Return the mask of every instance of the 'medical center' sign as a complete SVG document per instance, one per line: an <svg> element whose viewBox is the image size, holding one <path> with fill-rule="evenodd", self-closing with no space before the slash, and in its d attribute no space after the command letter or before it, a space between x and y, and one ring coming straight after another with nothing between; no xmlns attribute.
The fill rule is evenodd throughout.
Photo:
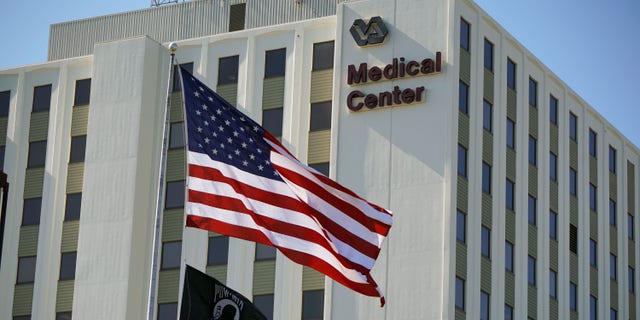
<svg viewBox="0 0 640 320"><path fill-rule="evenodd" d="M420 61L412 60L406 61L405 57L393 58L391 62L384 66L375 66L369 67L365 61L357 66L353 64L348 65L347 80L348 85L362 85L372 82L401 79L438 73L442 71L442 52L436 52L435 60L431 58L426 58ZM423 101L425 93L425 87L405 88L395 85L391 90L374 93L366 93L360 90L353 90L347 96L347 107L352 111L358 111L365 107L371 109L380 107L400 105ZM382 43L387 34L387 30L379 16L370 19L368 26L364 24L360 18L355 21L351 29L354 39L359 46Z"/></svg>

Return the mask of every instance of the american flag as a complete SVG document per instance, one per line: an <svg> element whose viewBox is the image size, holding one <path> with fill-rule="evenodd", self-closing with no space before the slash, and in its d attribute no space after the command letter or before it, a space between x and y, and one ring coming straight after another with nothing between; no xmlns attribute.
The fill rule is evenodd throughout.
<svg viewBox="0 0 640 320"><path fill-rule="evenodd" d="M187 156L188 170L186 212L188 226L273 246L294 262L314 268L347 287L365 295L379 297L384 306L384 296L370 274L383 242L392 224L391 212L368 202L315 170L301 163L274 137L257 123L235 108L187 71L181 68L188 145Z"/></svg>

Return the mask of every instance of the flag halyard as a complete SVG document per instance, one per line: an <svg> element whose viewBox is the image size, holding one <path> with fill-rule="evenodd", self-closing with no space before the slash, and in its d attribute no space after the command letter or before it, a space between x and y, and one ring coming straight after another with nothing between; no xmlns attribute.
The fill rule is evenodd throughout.
<svg viewBox="0 0 640 320"><path fill-rule="evenodd" d="M368 202L351 191L300 162L275 138L258 124L235 108L184 69L181 69L182 85L186 124L188 177L186 206L187 226L198 228L273 246L294 262L314 268L347 287L365 295L380 297L384 305L382 293L370 274L383 242L392 224L392 212Z"/></svg>

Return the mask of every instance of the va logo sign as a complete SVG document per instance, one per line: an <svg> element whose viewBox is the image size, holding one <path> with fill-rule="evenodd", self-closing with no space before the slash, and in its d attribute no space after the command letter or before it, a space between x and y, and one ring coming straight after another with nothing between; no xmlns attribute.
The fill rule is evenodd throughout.
<svg viewBox="0 0 640 320"><path fill-rule="evenodd" d="M380 17L376 16L371 18L366 24L362 19L356 19L350 29L350 32L358 46L364 46L382 43L385 39L388 31L385 25Z"/></svg>

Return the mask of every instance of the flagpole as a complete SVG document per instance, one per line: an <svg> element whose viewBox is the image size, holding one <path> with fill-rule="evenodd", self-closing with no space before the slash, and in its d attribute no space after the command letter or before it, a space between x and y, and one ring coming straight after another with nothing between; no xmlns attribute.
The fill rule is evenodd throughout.
<svg viewBox="0 0 640 320"><path fill-rule="evenodd" d="M175 52L178 48L177 43L171 42L168 48L170 55L169 77L168 78L166 98L166 102L164 110L164 119L162 141L162 147L160 157L160 162L158 186L158 193L155 216L155 226L152 244L153 250L149 297L148 319L153 320L156 300L158 274L159 240L161 224L161 220L165 195L165 180L166 162L168 146L168 133L170 112L169 111L171 99L173 71L173 67L175 59Z"/></svg>

